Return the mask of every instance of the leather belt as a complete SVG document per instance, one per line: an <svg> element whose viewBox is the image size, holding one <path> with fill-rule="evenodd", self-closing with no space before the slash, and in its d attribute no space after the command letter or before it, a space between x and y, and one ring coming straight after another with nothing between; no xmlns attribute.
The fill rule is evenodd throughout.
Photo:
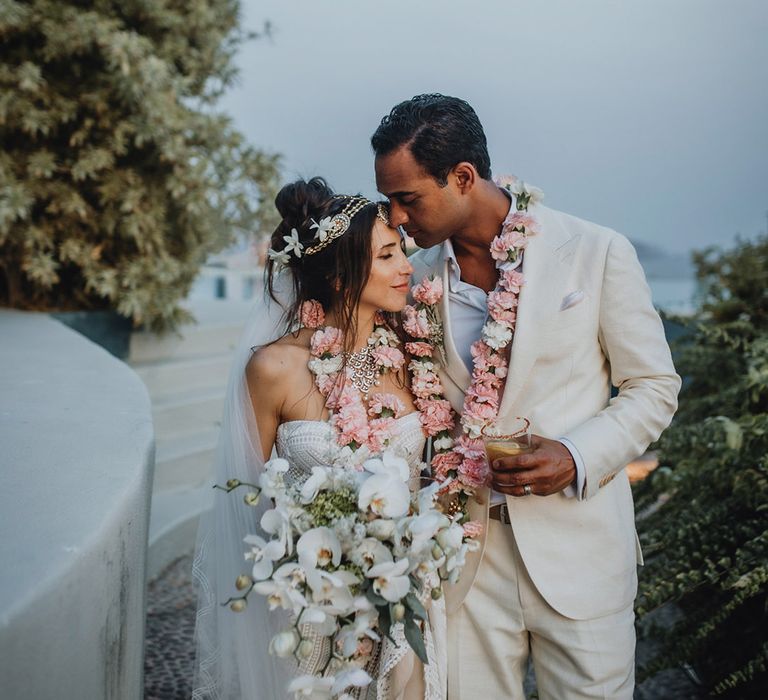
<svg viewBox="0 0 768 700"><path fill-rule="evenodd" d="M489 518L496 520L506 525L512 524L509 515L509 510L506 503L500 503L489 508Z"/></svg>

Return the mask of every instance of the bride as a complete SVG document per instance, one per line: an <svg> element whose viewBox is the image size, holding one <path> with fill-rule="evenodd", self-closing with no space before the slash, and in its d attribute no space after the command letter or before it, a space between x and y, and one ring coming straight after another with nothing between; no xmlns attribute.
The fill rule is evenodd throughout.
<svg viewBox="0 0 768 700"><path fill-rule="evenodd" d="M336 416L329 412L328 387L313 372L312 336L319 325L337 341L352 384L366 406L385 400L397 406L396 418L387 423L387 448L409 461L413 483L417 484L425 438L408 383L406 363L394 363L390 372L379 371L387 362L386 351L375 359L369 339L384 327L392 338L400 335L397 314L406 304L412 270L399 232L389 225L386 207L358 196L335 195L320 177L283 186L275 201L282 220L273 235L266 273L267 293L247 324L231 372L216 462L217 484L234 478L251 483L274 451L291 464L287 479L305 480L314 465L350 466L348 443L355 438L355 460L361 460L381 448L381 436L368 425L352 425L340 408ZM265 506L253 509L232 494L216 491L214 505L201 523L193 572L200 598L196 628L197 658L193 697L247 700L285 698L291 678L302 673L316 673L325 661L316 654L298 665L269 655L269 640L285 625L278 611L268 612L265 601L257 595L250 596L246 610L238 615L219 604L232 595L234 578L243 571L244 535L259 531L258 523ZM445 612L441 602L431 604L425 638L430 663L424 666L395 627L392 637L365 651L366 669L375 680L358 697L385 700L440 700L445 697Z"/></svg>

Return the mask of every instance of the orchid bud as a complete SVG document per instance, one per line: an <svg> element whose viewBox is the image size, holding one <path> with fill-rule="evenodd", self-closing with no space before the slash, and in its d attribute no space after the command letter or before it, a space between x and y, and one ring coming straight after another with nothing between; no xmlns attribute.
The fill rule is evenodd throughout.
<svg viewBox="0 0 768 700"><path fill-rule="evenodd" d="M437 600L441 598L443 593L441 588L440 587L436 587L431 590L431 597L433 600Z"/></svg>
<svg viewBox="0 0 768 700"><path fill-rule="evenodd" d="M248 492L244 497L244 501L246 505L252 506L256 506L259 502L260 498L260 494L256 492Z"/></svg>
<svg viewBox="0 0 768 700"><path fill-rule="evenodd" d="M296 630L292 629L287 631L282 632L273 637L269 646L270 652L282 658L292 655L297 647L299 640Z"/></svg>
<svg viewBox="0 0 768 700"><path fill-rule="evenodd" d="M443 555L443 549L437 544L435 544L432 548L431 552L433 559L437 560L441 558Z"/></svg>
<svg viewBox="0 0 768 700"><path fill-rule="evenodd" d="M247 602L245 598L241 598L233 601L230 605L230 609L235 612L241 612L245 610L247 606Z"/></svg>
<svg viewBox="0 0 768 700"><path fill-rule="evenodd" d="M226 483L227 488L232 489L238 487L241 483L239 479L228 479Z"/></svg>
<svg viewBox="0 0 768 700"><path fill-rule="evenodd" d="M403 620L406 612L404 604L398 603L392 606L392 619L398 622Z"/></svg>
<svg viewBox="0 0 768 700"><path fill-rule="evenodd" d="M250 576L246 575L241 575L237 577L235 584L237 590L243 590L247 588L252 584L253 580Z"/></svg>
<svg viewBox="0 0 768 700"><path fill-rule="evenodd" d="M314 649L314 643L308 639L303 639L299 645L297 652L298 656L302 659L306 659L310 657Z"/></svg>

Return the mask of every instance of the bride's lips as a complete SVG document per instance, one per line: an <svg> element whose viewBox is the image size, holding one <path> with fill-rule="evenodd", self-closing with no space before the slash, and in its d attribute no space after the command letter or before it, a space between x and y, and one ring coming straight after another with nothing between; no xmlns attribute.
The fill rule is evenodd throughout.
<svg viewBox="0 0 768 700"><path fill-rule="evenodd" d="M393 285L393 289L395 289L399 291L407 293L409 288L409 284L407 282L400 285L394 286Z"/></svg>

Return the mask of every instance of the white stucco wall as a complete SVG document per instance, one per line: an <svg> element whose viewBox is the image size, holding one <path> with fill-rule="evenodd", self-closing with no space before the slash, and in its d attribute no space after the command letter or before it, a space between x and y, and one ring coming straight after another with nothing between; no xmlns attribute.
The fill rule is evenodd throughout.
<svg viewBox="0 0 768 700"><path fill-rule="evenodd" d="M63 700L140 699L142 695L146 542L154 450L150 403L143 384L129 367L86 339L44 315L0 310L0 696L5 700Z"/></svg>

